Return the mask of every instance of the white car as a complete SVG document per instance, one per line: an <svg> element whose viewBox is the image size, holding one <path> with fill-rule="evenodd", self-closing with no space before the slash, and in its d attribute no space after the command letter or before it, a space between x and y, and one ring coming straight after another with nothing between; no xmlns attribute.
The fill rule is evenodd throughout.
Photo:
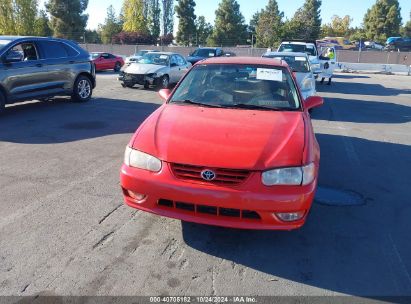
<svg viewBox="0 0 411 304"><path fill-rule="evenodd" d="M288 52L267 52L262 57L279 59L286 61L295 76L302 95L304 99L316 95L316 84L315 77L311 69L308 56L306 53Z"/></svg>
<svg viewBox="0 0 411 304"><path fill-rule="evenodd" d="M321 72L321 68L320 64L319 55L315 41L287 40L289 41L283 41L280 45L277 51L280 52L293 52L306 53L309 59L310 67L316 79Z"/></svg>
<svg viewBox="0 0 411 304"><path fill-rule="evenodd" d="M130 65L131 63L136 62L142 58L146 53L153 52L159 52L156 50L141 50L130 56L125 59L125 63L126 65Z"/></svg>
<svg viewBox="0 0 411 304"><path fill-rule="evenodd" d="M159 88L168 88L170 83L177 83L191 67L191 63L187 62L180 54L169 52L150 52L145 54L142 58L135 63L132 63L121 71L120 72L118 79L121 83L123 87L132 87L137 84L142 85L146 88L148 88L153 85Z"/></svg>

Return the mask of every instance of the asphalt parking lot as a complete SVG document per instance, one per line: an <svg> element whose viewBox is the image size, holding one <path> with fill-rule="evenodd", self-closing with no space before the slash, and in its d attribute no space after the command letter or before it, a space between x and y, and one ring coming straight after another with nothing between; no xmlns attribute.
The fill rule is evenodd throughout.
<svg viewBox="0 0 411 304"><path fill-rule="evenodd" d="M303 295L355 295L365 297L411 295L411 201L409 193L411 182L411 78L404 76L338 74L331 86L317 86L321 96L325 97L325 105L312 114L314 127L321 147L320 198L315 202L307 222L302 229L290 232L233 230L186 223L137 211L123 205L119 182L119 171L125 147L136 127L162 103L154 90L122 88L112 73L99 73L93 100L85 104L71 103L65 99L43 102L32 102L8 106L0 124L0 295ZM358 198L351 203L343 195L352 195Z"/></svg>

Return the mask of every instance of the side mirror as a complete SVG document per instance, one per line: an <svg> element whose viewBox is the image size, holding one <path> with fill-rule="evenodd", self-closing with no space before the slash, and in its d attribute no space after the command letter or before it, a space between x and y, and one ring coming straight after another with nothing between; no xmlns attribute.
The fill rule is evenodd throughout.
<svg viewBox="0 0 411 304"><path fill-rule="evenodd" d="M170 67L176 67L177 65L177 63L172 63L171 62Z"/></svg>
<svg viewBox="0 0 411 304"><path fill-rule="evenodd" d="M323 105L324 101L322 97L318 96L309 96L304 102L305 108L308 110L318 107Z"/></svg>
<svg viewBox="0 0 411 304"><path fill-rule="evenodd" d="M23 55L21 53L17 52L10 52L4 57L3 61L6 63L8 63L19 62L23 60Z"/></svg>
<svg viewBox="0 0 411 304"><path fill-rule="evenodd" d="M164 100L162 101L167 101L171 94L171 90L167 89L162 89L158 92L159 96Z"/></svg>

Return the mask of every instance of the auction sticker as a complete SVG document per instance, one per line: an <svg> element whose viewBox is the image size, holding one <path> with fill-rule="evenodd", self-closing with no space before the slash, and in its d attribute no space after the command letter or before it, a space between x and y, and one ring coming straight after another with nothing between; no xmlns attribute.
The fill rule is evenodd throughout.
<svg viewBox="0 0 411 304"><path fill-rule="evenodd" d="M280 81L281 83L282 79L282 71L277 69L271 69L261 68L257 68L257 72L256 79L261 80Z"/></svg>

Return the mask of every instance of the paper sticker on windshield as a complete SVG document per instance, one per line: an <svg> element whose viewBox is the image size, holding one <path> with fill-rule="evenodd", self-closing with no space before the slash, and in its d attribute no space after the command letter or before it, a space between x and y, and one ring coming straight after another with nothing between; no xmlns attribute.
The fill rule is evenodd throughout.
<svg viewBox="0 0 411 304"><path fill-rule="evenodd" d="M295 57L295 61L306 61L306 58L304 57Z"/></svg>
<svg viewBox="0 0 411 304"><path fill-rule="evenodd" d="M261 80L280 81L281 83L282 79L282 72L281 70L273 69L257 68L257 72L256 79Z"/></svg>
<svg viewBox="0 0 411 304"><path fill-rule="evenodd" d="M209 57L214 57L216 55L212 52L210 52L209 55Z"/></svg>
<svg viewBox="0 0 411 304"><path fill-rule="evenodd" d="M166 59L169 57L166 55L160 55L160 57L158 58L162 59Z"/></svg>
<svg viewBox="0 0 411 304"><path fill-rule="evenodd" d="M312 45L306 45L306 48L308 49L312 49L315 47Z"/></svg>

